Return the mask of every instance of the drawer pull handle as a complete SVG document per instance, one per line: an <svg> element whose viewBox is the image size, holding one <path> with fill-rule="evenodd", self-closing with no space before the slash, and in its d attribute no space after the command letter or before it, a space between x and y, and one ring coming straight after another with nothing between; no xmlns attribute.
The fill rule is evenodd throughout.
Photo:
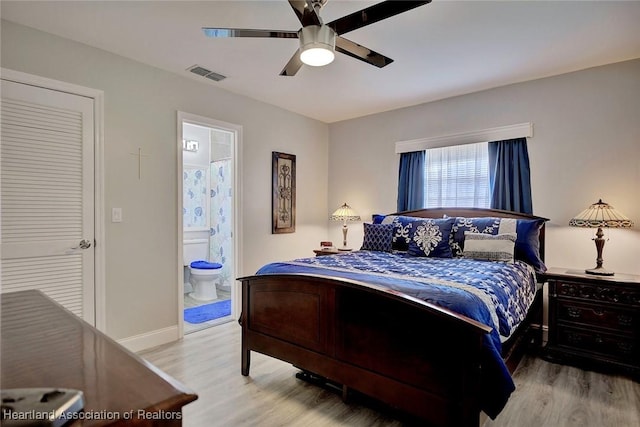
<svg viewBox="0 0 640 427"><path fill-rule="evenodd" d="M618 314L618 321L619 325L624 326L629 326L632 324L632 320L633 320L632 316L624 314L620 314L619 316Z"/></svg>
<svg viewBox="0 0 640 427"><path fill-rule="evenodd" d="M580 318L581 311L579 308L569 307L568 306L567 310L569 317L574 318Z"/></svg>
<svg viewBox="0 0 640 427"><path fill-rule="evenodd" d="M625 342L618 342L617 346L623 353L627 353L628 354L632 352L633 348L633 344Z"/></svg>
<svg viewBox="0 0 640 427"><path fill-rule="evenodd" d="M592 309L593 313L598 316L603 316L604 314L604 310L600 309Z"/></svg>
<svg viewBox="0 0 640 427"><path fill-rule="evenodd" d="M581 289L580 292L580 297L584 298L591 299L592 295L593 295L591 291L587 289Z"/></svg>
<svg viewBox="0 0 640 427"><path fill-rule="evenodd" d="M573 333L568 333L567 336L567 341L572 344L578 344L582 342L582 340L581 336Z"/></svg>

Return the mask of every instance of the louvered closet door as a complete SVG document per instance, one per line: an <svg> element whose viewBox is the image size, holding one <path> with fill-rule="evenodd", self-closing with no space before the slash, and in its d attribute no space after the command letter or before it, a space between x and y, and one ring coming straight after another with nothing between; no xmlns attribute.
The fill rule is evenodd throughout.
<svg viewBox="0 0 640 427"><path fill-rule="evenodd" d="M69 310L95 325L94 284L94 135L93 100L85 97L2 80L1 133L0 161L1 165L1 265L2 293L28 289L40 289Z"/></svg>

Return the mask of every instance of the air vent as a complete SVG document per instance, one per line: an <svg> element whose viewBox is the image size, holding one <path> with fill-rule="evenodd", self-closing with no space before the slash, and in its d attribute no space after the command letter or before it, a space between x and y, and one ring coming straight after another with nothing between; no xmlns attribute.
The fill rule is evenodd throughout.
<svg viewBox="0 0 640 427"><path fill-rule="evenodd" d="M226 76L214 72L198 65L195 65L187 69L189 71L200 76L207 78L214 81L220 81L226 78Z"/></svg>
<svg viewBox="0 0 640 427"><path fill-rule="evenodd" d="M226 78L226 76L213 72L212 72L208 74L203 77L216 81L220 81Z"/></svg>

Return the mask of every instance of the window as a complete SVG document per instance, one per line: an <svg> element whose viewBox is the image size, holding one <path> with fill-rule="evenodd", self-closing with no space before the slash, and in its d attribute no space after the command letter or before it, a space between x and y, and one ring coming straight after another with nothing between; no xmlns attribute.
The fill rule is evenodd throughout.
<svg viewBox="0 0 640 427"><path fill-rule="evenodd" d="M527 213L532 213L529 158L527 152L527 138L533 136L533 123L528 123L518 124L441 136L396 142L395 151L400 154L397 211L403 211L437 206L460 207L485 207ZM491 142L478 144L478 140ZM489 200L489 190L493 191ZM436 149L430 147L448 147ZM494 188L490 189L490 182Z"/></svg>
<svg viewBox="0 0 640 427"><path fill-rule="evenodd" d="M425 163L425 199L424 206L428 208L439 207L474 207L489 208L490 202L488 156L488 142L478 143L427 149Z"/></svg>

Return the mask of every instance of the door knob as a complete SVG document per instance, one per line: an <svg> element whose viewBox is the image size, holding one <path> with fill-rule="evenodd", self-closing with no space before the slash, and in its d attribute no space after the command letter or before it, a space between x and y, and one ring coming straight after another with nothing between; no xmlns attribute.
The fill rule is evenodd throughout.
<svg viewBox="0 0 640 427"><path fill-rule="evenodd" d="M86 239L84 239L79 242L78 246L71 248L72 249L87 249L91 247L91 241Z"/></svg>

